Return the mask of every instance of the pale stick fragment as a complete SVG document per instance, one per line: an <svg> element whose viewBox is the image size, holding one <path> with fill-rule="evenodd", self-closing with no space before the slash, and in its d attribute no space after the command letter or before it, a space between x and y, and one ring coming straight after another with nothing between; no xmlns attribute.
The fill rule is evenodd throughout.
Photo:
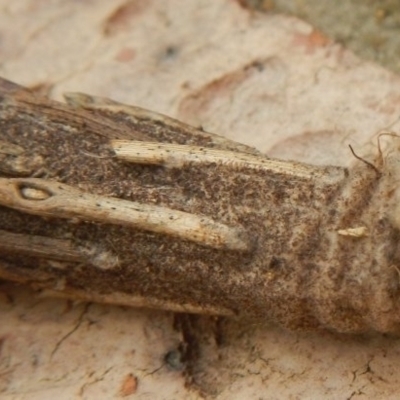
<svg viewBox="0 0 400 400"><path fill-rule="evenodd" d="M37 284L39 283L51 281L54 277L52 271L39 270L39 271L32 268L26 269L22 271L14 267L13 263L2 259L0 262L0 279L4 280L11 281L23 284L32 284L33 287L38 287Z"/></svg>
<svg viewBox="0 0 400 400"><path fill-rule="evenodd" d="M27 179L14 179L0 178L0 204L20 211L35 215L60 218L76 218L89 221L121 225L169 235L215 248L222 248L241 251L249 251L251 246L246 233L241 229L230 227L217 222L210 218L157 206L150 205L114 198L98 196L79 191L67 185L42 179L33 178Z"/></svg>
<svg viewBox="0 0 400 400"><path fill-rule="evenodd" d="M87 262L88 257L85 257L83 253L73 245L72 241L67 239L55 239L36 235L18 234L0 230L0 252L11 254L24 254L42 258L74 262Z"/></svg>
<svg viewBox="0 0 400 400"><path fill-rule="evenodd" d="M48 266L63 269L65 268L66 263L73 263L88 264L103 270L111 269L118 266L118 257L113 254L92 243L87 243L83 246L77 246L72 240L68 239L52 238L40 235L32 235L12 233L4 230L0 230L0 253L22 256L23 255L36 257L48 261ZM0 278L2 273L4 271L0 271Z"/></svg>
<svg viewBox="0 0 400 400"><path fill-rule="evenodd" d="M166 143L159 143L135 141L116 140L112 140L111 145L117 157L122 160L129 162L140 164L160 165L173 168L179 168L191 163L200 164L212 164L229 166L235 169L247 169L271 171L275 174L282 174L298 178L312 179L315 175L315 168L311 168L307 165L288 161L279 160L243 153L206 148L197 146L181 145Z"/></svg>
<svg viewBox="0 0 400 400"><path fill-rule="evenodd" d="M122 305L133 307L141 307L159 309L166 309L175 312L204 314L226 316L234 316L234 312L219 305L212 306L207 304L203 306L186 303L178 303L166 300L162 300L149 296L142 297L144 296L127 295L126 293L115 291L113 293L105 294L100 294L86 290L64 287L63 291L48 289L41 290L41 295L47 297L71 298L79 300L86 301Z"/></svg>
<svg viewBox="0 0 400 400"><path fill-rule="evenodd" d="M344 236L356 237L357 238L363 237L368 235L368 229L365 227L357 227L355 228L350 228L338 230L338 234Z"/></svg>
<svg viewBox="0 0 400 400"><path fill-rule="evenodd" d="M0 154L5 154L15 156L21 155L24 151L24 150L25 149L20 146L1 140L0 141Z"/></svg>

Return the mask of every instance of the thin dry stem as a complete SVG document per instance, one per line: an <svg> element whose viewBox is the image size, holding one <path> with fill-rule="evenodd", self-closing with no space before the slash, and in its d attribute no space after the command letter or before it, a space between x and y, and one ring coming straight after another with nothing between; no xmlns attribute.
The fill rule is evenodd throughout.
<svg viewBox="0 0 400 400"><path fill-rule="evenodd" d="M249 251L251 247L244 231L236 228L232 228L208 218L166 208L108 197L92 195L75 189L67 185L42 179L20 179L0 178L0 205L38 216L61 218L77 218L81 220L126 226L136 229L141 229L180 238L216 248L225 248L230 250Z"/></svg>

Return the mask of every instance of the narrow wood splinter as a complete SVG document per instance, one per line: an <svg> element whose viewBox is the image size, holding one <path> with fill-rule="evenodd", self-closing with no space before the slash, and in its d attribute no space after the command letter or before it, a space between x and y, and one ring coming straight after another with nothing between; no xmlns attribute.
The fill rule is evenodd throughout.
<svg viewBox="0 0 400 400"><path fill-rule="evenodd" d="M197 216L192 214L162 207L108 197L92 195L75 189L64 184L34 178L28 179L20 179L0 178L0 205L8 207L34 215L59 218L77 218L87 221L108 223L156 232L162 234L169 235L196 242L210 247L244 251L250 250L250 245L246 237L246 233L236 228L232 228L214 221L210 218Z"/></svg>
<svg viewBox="0 0 400 400"><path fill-rule="evenodd" d="M28 284L48 294L83 300L237 317L257 322L273 320L291 329L327 329L352 333L372 331L400 333L400 246L399 137L389 137L387 150L377 150L375 155L355 159L353 167L316 166L268 158L256 150L150 111L83 94L67 94L67 104L49 100L0 78L0 278Z"/></svg>

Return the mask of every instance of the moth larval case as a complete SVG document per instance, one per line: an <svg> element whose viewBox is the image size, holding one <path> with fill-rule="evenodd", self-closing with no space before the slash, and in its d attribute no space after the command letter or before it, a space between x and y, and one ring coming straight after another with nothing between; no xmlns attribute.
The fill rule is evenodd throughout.
<svg viewBox="0 0 400 400"><path fill-rule="evenodd" d="M68 105L45 99L9 82L0 80L0 278L27 283L48 293L85 300L245 318L255 321L274 320L291 329L332 329L342 332L399 332L399 254L398 247L400 216L397 182L399 163L398 139L392 136L389 148L369 160L356 160L352 168L314 166L295 162L270 159L252 148L194 128L172 119L149 111L82 94L67 94Z"/></svg>

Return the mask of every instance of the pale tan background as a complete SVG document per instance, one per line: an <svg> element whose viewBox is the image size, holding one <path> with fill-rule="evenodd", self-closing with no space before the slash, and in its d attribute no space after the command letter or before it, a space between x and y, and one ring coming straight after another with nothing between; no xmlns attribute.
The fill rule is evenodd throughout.
<svg viewBox="0 0 400 400"><path fill-rule="evenodd" d="M60 99L63 91L82 91L153 109L257 147L272 156L296 159L310 162L346 165L354 161L347 147L351 143L359 153L373 150L371 136L388 127L399 131L400 99L400 78L382 67L364 60L298 18L276 13L262 14L246 8L237 0L171 0L167 2L151 0L80 0L0 0L0 75ZM0 399L86 399L109 398L160 399L195 399L203 397L222 399L396 399L400 390L400 344L397 339L380 336L350 337L328 333L311 334L287 332L273 325L245 327L232 323L224 324L223 343L218 346L213 336L205 332L198 360L190 377L165 365L164 356L182 341L181 333L173 329L173 317L171 313L44 299L26 289L3 285L0 292Z"/></svg>

